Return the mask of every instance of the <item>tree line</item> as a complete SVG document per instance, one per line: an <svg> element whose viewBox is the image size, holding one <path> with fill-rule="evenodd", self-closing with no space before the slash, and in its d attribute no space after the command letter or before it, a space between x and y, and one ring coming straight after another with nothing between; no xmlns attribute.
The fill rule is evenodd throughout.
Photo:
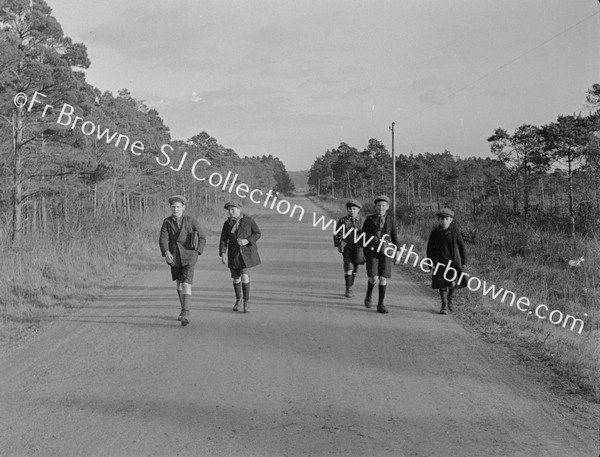
<svg viewBox="0 0 600 457"><path fill-rule="evenodd" d="M523 224L548 223L573 235L576 231L592 233L600 227L600 93L600 84L594 84L586 93L591 112L585 114L559 115L556 121L542 126L523 124L510 133L499 127L487 138L492 156L461 158L446 150L441 153L400 154L396 156L397 187L396 192L397 206L403 214L429 213L444 206L452 206L475 217L501 217L504 221L508 218ZM381 193L392 194L392 158L383 143L376 139L370 139L365 149L359 150L343 142L316 159L309 172L309 185L312 191L334 197L368 200Z"/></svg>
<svg viewBox="0 0 600 457"><path fill-rule="evenodd" d="M83 71L91 65L85 44L75 43L66 36L45 0L9 0L1 3L0 11L0 232L15 242L28 234L52 231L75 224L89 216L129 216L162 206L168 193L183 193L194 203L215 203L218 198L217 191L204 183L197 183L189 174L158 166L155 161L163 144L170 143L175 154L189 153L210 160L216 170L235 169L249 186L289 193L295 189L282 161L271 156L240 158L236 152L219 144L216 139L203 131L185 141L171 139L170 130L158 113L124 89L115 94L101 90L87 83ZM76 108L74 114L101 126L143 141L145 148L140 156L129 154L94 135L86 136L79 130L59 125L49 115L43 116L38 106L30 110L15 105L14 96L21 92L32 96L35 91L45 94L44 103L58 108L66 102Z"/></svg>

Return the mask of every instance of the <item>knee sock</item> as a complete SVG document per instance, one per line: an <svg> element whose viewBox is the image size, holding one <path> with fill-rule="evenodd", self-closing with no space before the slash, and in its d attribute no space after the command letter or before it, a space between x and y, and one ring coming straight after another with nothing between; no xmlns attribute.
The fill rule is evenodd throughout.
<svg viewBox="0 0 600 457"><path fill-rule="evenodd" d="M351 288L354 285L355 279L357 272L358 271L354 270L351 276L350 283Z"/></svg>
<svg viewBox="0 0 600 457"><path fill-rule="evenodd" d="M367 293L367 297L371 297L373 289L374 289L375 284L368 281Z"/></svg>
<svg viewBox="0 0 600 457"><path fill-rule="evenodd" d="M442 305L447 305L448 296L448 292L447 289L443 288L444 289L440 289L440 295L442 303Z"/></svg>
<svg viewBox="0 0 600 457"><path fill-rule="evenodd" d="M242 295L242 284L241 282L235 283L237 282L233 282L234 292L235 290L236 301L241 299Z"/></svg>
<svg viewBox="0 0 600 457"><path fill-rule="evenodd" d="M182 291L178 289L177 291L181 307L183 310L183 302Z"/></svg>
<svg viewBox="0 0 600 457"><path fill-rule="evenodd" d="M247 283L242 283L243 298L245 301L249 300L250 288L250 284L249 282Z"/></svg>
<svg viewBox="0 0 600 457"><path fill-rule="evenodd" d="M451 303L452 301L452 297L455 289L453 288L449 288L448 291L447 295L447 299L448 303Z"/></svg>
<svg viewBox="0 0 600 457"><path fill-rule="evenodd" d="M386 286L386 285L379 284L379 297L378 302L381 304L383 304L385 298Z"/></svg>
<svg viewBox="0 0 600 457"><path fill-rule="evenodd" d="M345 282L346 288L350 288L352 285L352 275L345 274L344 276L345 278Z"/></svg>
<svg viewBox="0 0 600 457"><path fill-rule="evenodd" d="M182 309L187 312L189 312L189 309L191 301L191 295L189 294L183 294L182 292Z"/></svg>

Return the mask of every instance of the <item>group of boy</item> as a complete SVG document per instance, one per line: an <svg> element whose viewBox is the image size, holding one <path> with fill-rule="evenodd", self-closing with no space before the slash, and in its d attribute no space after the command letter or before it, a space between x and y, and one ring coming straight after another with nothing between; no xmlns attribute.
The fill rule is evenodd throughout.
<svg viewBox="0 0 600 457"><path fill-rule="evenodd" d="M383 194L374 199L375 213L364 218L360 215L361 203L351 198L346 204L347 215L338 220L334 244L342 255L345 283L345 297L354 297L353 288L359 265L366 264L368 280L364 304L365 308L372 308L374 288L378 285L377 313L389 313L385 303L387 280L391 277L392 259L384 253L389 245L399 246L399 239L395 217L389 213L390 199ZM195 265L206 244L206 235L196 219L184 213L187 200L182 195L175 195L168 199L172 215L164 219L160 230L159 244L162 255L171 269L171 278L175 281L181 309L178 319L183 327L189 323L189 314ZM232 201L223 205L229 215L222 228L219 246L219 255L223 263L229 265L236 299L233 311L249 312L250 279L248 269L261 263L256 244L261 235L260 229L252 218L243 213L239 203ZM434 264L450 265L460 274L466 265L466 255L461 235L453 223L454 213L445 207L437 213L438 225L430 234L427 246L427 256ZM465 285L446 280L443 269L436 268L432 276L432 288L440 290L442 315L452 310L452 301L454 289ZM395 257L394 264L400 263L400 257Z"/></svg>
<svg viewBox="0 0 600 457"><path fill-rule="evenodd" d="M185 196L175 195L168 200L172 215L163 220L159 238L159 245L162 255L170 267L172 280L175 281L181 307L181 311L178 318L182 326L188 325L194 267L206 244L206 236L197 220L191 216L184 214L186 202ZM219 256L222 262L229 267L236 299L232 311L249 313L250 282L249 269L261 263L256 243L262 235L254 219L243 213L239 202L231 201L223 205L229 214L222 228L219 246Z"/></svg>
<svg viewBox="0 0 600 457"><path fill-rule="evenodd" d="M377 312L384 314L390 312L384 303L387 283L391 277L392 259L385 254L386 248L391 243L399 247L399 239L395 217L389 213L390 199L384 195L374 198L375 213L364 218L360 215L361 203L354 199L346 202L347 215L337 221L334 245L343 256L343 264L345 284L345 296L349 298L355 296L352 289L359 265L366 264L368 280L364 304L366 308L372 308L374 287L378 284L378 293ZM453 223L454 212L446 207L437 212L438 225L430 234L427 245L427 257L435 264L448 265L457 270L459 275L466 266L466 254L463 240L460 232ZM441 301L440 315L453 310L452 301L454 289L465 286L454 281L448 281L444 275L444 269L437 268L432 276L432 289L439 289ZM398 256L394 261L395 265L401 261Z"/></svg>

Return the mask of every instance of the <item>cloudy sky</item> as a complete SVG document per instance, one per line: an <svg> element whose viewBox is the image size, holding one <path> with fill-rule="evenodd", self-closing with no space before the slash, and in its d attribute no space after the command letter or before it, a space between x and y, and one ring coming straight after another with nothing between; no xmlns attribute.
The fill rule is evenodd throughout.
<svg viewBox="0 0 600 457"><path fill-rule="evenodd" d="M125 87L158 111L176 139L185 140L204 130L243 157L268 154L280 157L289 170L308 169L316 157L345 142L361 151L372 137L380 140L391 150L390 123L395 122L395 150L400 153L442 152L444 148L461 157L490 155L487 139L498 126L511 131L524 123L540 125L554 121L559 114L587 111L584 92L600 79L600 2L593 0L126 0L47 0L66 35L87 46L92 65L86 72L88 82L101 89L115 92Z"/></svg>

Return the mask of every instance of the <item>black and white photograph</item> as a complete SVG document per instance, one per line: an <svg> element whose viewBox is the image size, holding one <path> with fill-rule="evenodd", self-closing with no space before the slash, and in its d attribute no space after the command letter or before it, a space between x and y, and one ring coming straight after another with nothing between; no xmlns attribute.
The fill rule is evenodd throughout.
<svg viewBox="0 0 600 457"><path fill-rule="evenodd" d="M600 0L0 0L0 457L600 457Z"/></svg>

